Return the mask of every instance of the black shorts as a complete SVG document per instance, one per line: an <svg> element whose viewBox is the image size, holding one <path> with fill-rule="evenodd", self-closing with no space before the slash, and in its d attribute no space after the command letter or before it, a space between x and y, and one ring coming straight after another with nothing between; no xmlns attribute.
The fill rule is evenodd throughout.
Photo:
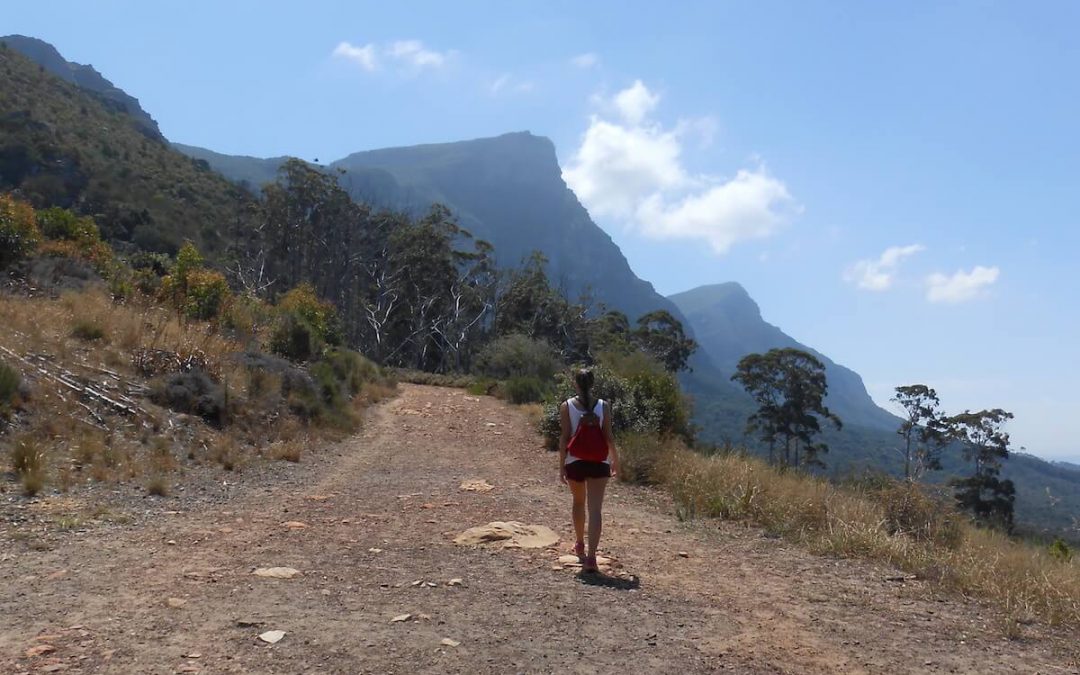
<svg viewBox="0 0 1080 675"><path fill-rule="evenodd" d="M604 478L611 478L610 464L603 462L576 460L565 466L567 479L573 481L583 481L587 479Z"/></svg>

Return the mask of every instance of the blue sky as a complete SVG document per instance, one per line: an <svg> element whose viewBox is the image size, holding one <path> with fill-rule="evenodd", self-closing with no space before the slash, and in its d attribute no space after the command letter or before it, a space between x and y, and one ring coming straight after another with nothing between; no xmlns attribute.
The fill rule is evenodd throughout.
<svg viewBox="0 0 1080 675"><path fill-rule="evenodd" d="M1075 413L1080 412L1080 318L1075 260L1080 233L1080 2L611 2L417 3L304 2L36 2L5 6L0 32L30 34L52 42L70 60L91 64L143 103L170 139L228 153L332 160L363 149L472 138L525 129L553 139L569 183L624 251L635 271L665 294L732 279L747 287L769 321L862 374L874 398L885 404L893 386L921 381L937 388L949 411L999 406L1014 412L1013 442L1042 457L1080 459Z"/></svg>

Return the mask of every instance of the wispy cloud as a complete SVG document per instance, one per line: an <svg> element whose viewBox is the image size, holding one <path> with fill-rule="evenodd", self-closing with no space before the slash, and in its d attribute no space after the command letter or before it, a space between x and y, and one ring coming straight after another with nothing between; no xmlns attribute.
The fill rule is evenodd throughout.
<svg viewBox="0 0 1080 675"><path fill-rule="evenodd" d="M571 58L570 63L576 67L583 69L587 69L595 67L599 62L599 58L595 53L590 52L577 55Z"/></svg>
<svg viewBox="0 0 1080 675"><path fill-rule="evenodd" d="M959 270L951 275L936 273L929 275L926 280L927 288L927 298L930 302L955 304L967 301L978 297L983 289L995 283L999 277L1000 271L998 267L975 266L970 272Z"/></svg>
<svg viewBox="0 0 1080 675"><path fill-rule="evenodd" d="M891 288L899 265L904 259L926 249L918 243L906 246L896 246L888 248L876 259L860 260L849 267L844 274L845 281L856 284L857 288L873 291L884 291Z"/></svg>
<svg viewBox="0 0 1080 675"><path fill-rule="evenodd" d="M420 40L394 41L387 51L391 57L419 69L426 68L439 68L445 65L448 59L453 55L454 51L442 52L427 49Z"/></svg>
<svg viewBox="0 0 1080 675"><path fill-rule="evenodd" d="M376 70L379 66L375 45L369 44L359 47L352 44L346 41L339 43L332 53L333 56L354 63L363 69L370 72Z"/></svg>
<svg viewBox="0 0 1080 675"><path fill-rule="evenodd" d="M655 239L694 239L706 241L716 253L723 254L739 241L772 236L799 208L784 183L770 174L760 162L756 168L739 170L733 178L725 180L689 172L680 157L688 137L709 136L716 123L700 123L682 120L669 130L651 118L662 98L639 80L610 98L595 96L593 102L616 119L593 115L578 148L563 171L564 179L593 214L618 218Z"/></svg>
<svg viewBox="0 0 1080 675"><path fill-rule="evenodd" d="M443 67L458 53L454 50L440 52L427 48L420 40L401 40L379 46L372 42L359 47L347 41L340 42L333 51L331 56L353 63L368 72L373 72L382 68L385 62L394 63L412 70L438 69Z"/></svg>
<svg viewBox="0 0 1080 675"><path fill-rule="evenodd" d="M519 80L509 74L503 74L490 83L488 90L493 97L508 92L527 93L535 90L535 84L527 80Z"/></svg>

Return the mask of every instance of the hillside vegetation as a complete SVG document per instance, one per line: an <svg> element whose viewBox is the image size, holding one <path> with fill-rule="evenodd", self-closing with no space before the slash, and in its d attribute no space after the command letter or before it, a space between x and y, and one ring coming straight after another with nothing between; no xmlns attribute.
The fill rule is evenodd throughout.
<svg viewBox="0 0 1080 675"><path fill-rule="evenodd" d="M172 150L163 139L147 132L142 122L120 109L50 73L11 48L0 43L0 191L17 191L36 207L60 206L94 218L106 240L124 247L175 254L186 239L217 259L227 250L228 230L243 218L253 198L203 164Z"/></svg>
<svg viewBox="0 0 1080 675"><path fill-rule="evenodd" d="M101 240L93 220L56 207L38 210L8 195L0 195L0 241L16 255L0 262L9 277L0 300L0 447L16 482L0 490L18 489L29 495L60 492L95 483L136 483L152 494L169 494L191 467L214 466L232 472L259 458L298 461L308 444L356 429L360 407L391 394L393 384L367 359L334 343L327 328L337 320L333 309L303 285L283 295L275 306L231 292L222 274L206 266L194 246L186 245L174 259L144 253L122 260ZM295 325L308 326L304 354L298 358Z"/></svg>

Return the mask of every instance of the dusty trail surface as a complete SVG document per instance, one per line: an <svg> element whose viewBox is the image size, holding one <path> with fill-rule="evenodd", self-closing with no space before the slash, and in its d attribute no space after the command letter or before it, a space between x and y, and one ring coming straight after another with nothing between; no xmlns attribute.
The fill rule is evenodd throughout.
<svg viewBox="0 0 1080 675"><path fill-rule="evenodd" d="M885 567L816 557L752 529L712 522L679 523L659 492L612 484L602 550L621 564L615 576L590 582L556 561L569 552L568 493L556 480L555 462L518 410L456 390L404 385L400 396L374 410L362 433L300 465L280 469L288 478L245 484L228 503L188 505L174 497L147 523L62 537L40 550L5 536L0 564L0 672L218 673L223 672L321 673L708 672L725 670L750 673L1079 672L1065 636L1030 625L1021 639L1005 640L993 610L959 600L935 598L926 586ZM452 538L475 525L510 520L551 527L563 537L555 548L526 550L462 547ZM251 572L263 567L290 567L302 573L290 579L263 578ZM462 491L461 483L481 478L495 487L487 492ZM279 643L267 644L256 636L272 630L286 631Z"/></svg>

